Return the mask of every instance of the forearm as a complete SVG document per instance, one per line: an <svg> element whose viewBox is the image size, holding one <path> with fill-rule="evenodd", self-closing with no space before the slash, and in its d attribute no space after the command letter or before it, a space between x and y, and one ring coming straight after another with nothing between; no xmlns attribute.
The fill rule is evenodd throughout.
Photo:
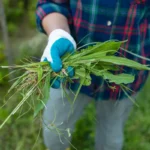
<svg viewBox="0 0 150 150"><path fill-rule="evenodd" d="M52 13L44 17L42 21L42 25L44 29L48 36L53 30L58 29L62 29L69 33L70 33L68 22L67 18L61 14L59 13Z"/></svg>

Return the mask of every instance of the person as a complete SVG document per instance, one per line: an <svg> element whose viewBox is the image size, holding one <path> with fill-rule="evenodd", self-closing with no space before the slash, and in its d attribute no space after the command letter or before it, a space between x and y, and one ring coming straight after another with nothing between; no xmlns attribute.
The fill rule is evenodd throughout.
<svg viewBox="0 0 150 150"><path fill-rule="evenodd" d="M81 47L86 44L94 42L103 42L107 40L115 39L120 41L127 40L121 47L141 56L140 58L120 49L118 55L127 57L128 58L139 62L143 64L149 64L148 60L143 58L150 58L150 1L146 0L100 0L38 0L36 15L37 26L40 31L48 35L48 43L41 58L41 61L48 61L54 72L59 72L62 68L61 56L68 52L72 53L77 47ZM71 133L72 133L76 122L80 117L83 112L84 107L92 101L92 99L95 99L96 118L97 119L96 124L95 147L96 150L121 150L123 146L124 135L123 134L125 123L132 107L132 103L118 85L112 83L108 88L108 84L99 77L92 75L92 84L89 86L83 86L73 108L73 112L70 113L72 106L65 97L62 97L60 86L60 80L55 81L51 90L50 97L45 109L43 117L43 132L45 144L49 150L64 150L70 145ZM148 76L148 71L139 71L122 66L119 71L119 73L126 72L126 73L135 74L135 81L127 86L135 92L130 93L132 97L136 97L138 93L145 83ZM74 91L78 86L78 82L74 82L71 87ZM71 92L67 91L70 98L73 100L74 96ZM109 87L111 86L115 86L115 90ZM73 75L73 70L68 71Z"/></svg>

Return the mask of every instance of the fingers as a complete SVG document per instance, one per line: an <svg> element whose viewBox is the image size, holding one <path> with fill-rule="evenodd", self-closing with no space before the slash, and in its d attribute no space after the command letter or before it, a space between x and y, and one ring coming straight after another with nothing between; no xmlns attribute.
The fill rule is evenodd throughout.
<svg viewBox="0 0 150 150"><path fill-rule="evenodd" d="M68 39L62 38L61 38L57 40L52 44L48 44L48 45L44 51L44 53L41 59L41 61L45 60L46 57L47 59L47 61L50 62L50 66L51 66L53 71L55 72L59 72L62 68L62 64L61 57L62 56L66 53L70 53L73 54L75 49L74 50L74 46Z"/></svg>
<svg viewBox="0 0 150 150"><path fill-rule="evenodd" d="M57 79L51 80L50 84L52 88L58 89L59 87L60 89L60 79L58 77Z"/></svg>
<svg viewBox="0 0 150 150"><path fill-rule="evenodd" d="M56 78L52 80L51 79L50 85L51 83L51 87L56 89L60 88L60 84L64 82L65 82L66 78L67 77L62 78L62 79L59 77ZM67 73L70 78L72 78L74 75L74 69L73 68L69 66L66 70Z"/></svg>
<svg viewBox="0 0 150 150"><path fill-rule="evenodd" d="M62 68L62 63L59 52L58 53L58 48L57 47L53 47L53 50L51 51L52 61L50 63L51 66L53 71L55 72L59 72Z"/></svg>
<svg viewBox="0 0 150 150"><path fill-rule="evenodd" d="M62 56L66 53L68 53L66 52L72 53L74 52L74 48L72 43L68 40L64 38L60 38L62 39L57 40L53 45L51 48L50 53L52 59L51 64L51 68L52 66L53 71L58 72L61 70L62 66L61 56Z"/></svg>

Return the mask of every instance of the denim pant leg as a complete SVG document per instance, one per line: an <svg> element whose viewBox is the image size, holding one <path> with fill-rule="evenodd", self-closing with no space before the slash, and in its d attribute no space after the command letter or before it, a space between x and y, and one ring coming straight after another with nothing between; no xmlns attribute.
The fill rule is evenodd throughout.
<svg viewBox="0 0 150 150"><path fill-rule="evenodd" d="M124 126L133 105L131 101L128 99L123 99L125 100L117 101L100 101L96 102L96 112L97 122L96 127L95 146L95 150L121 150L123 146L124 130Z"/></svg>
<svg viewBox="0 0 150 150"><path fill-rule="evenodd" d="M71 134L74 128L75 123L80 117L82 113L84 108L91 100L90 98L85 95L81 94L80 93L76 100L72 108L72 106L68 100L67 98L62 98L62 91L59 89L51 89L50 98L46 106L43 116L43 130L44 142L46 146L49 150L65 150L68 146L69 148L70 142ZM74 96L71 92L68 92L68 96L70 97L70 100L73 100Z"/></svg>

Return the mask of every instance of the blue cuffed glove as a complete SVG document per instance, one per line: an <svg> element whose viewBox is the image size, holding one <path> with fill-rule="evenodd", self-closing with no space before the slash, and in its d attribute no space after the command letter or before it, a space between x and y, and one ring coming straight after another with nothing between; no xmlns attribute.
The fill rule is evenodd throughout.
<svg viewBox="0 0 150 150"><path fill-rule="evenodd" d="M62 56L66 53L73 53L76 48L76 43L72 36L67 32L61 29L57 29L53 31L52 31L50 35L49 36L48 43L41 58L41 61L47 61L49 62L51 67L54 72L58 72L62 69L62 65L61 56ZM54 83L53 81L52 87L55 88L59 88L60 86L60 80L58 79L56 79ZM73 69L72 67L68 67L67 71L70 76L73 76Z"/></svg>

